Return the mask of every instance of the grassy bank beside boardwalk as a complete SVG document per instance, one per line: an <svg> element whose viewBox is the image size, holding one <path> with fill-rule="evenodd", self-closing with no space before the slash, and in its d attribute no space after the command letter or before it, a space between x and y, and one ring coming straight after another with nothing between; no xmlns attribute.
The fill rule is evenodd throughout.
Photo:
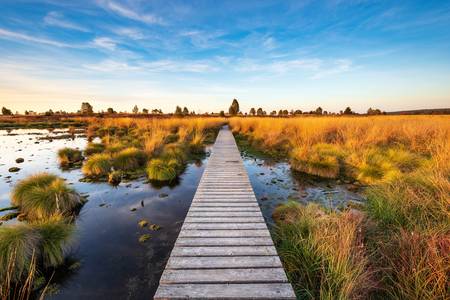
<svg viewBox="0 0 450 300"><path fill-rule="evenodd" d="M381 116L377 117L328 117L283 119L267 118L235 118L230 120L230 126L237 137L253 148L271 157L288 159L293 170L321 177L349 181L365 187L367 202L362 210L347 209L337 212L326 211L317 206L304 206L294 202L278 207L274 215L277 224L275 234L278 250L299 298L308 299L448 299L450 295L448 284L450 271L450 116Z"/></svg>

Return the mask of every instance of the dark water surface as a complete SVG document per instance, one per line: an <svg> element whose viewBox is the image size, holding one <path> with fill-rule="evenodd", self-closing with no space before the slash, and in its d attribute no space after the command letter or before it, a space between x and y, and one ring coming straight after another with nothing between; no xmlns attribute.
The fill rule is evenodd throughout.
<svg viewBox="0 0 450 300"><path fill-rule="evenodd" d="M206 159L196 164L190 163L175 187L153 187L143 179L121 184L117 187L113 187L106 183L88 183L78 182L82 175L79 169L64 171L58 167L56 152L63 147L78 147L82 150L88 142L83 136L72 139L37 140L43 136L47 136L48 130L14 130L10 134L2 130L0 134L0 207L10 206L10 191L17 181L31 174L41 171L52 172L64 178L80 193L87 196L89 201L84 205L76 222L76 231L71 249L67 266L58 270L54 277L52 288L54 294L46 298L53 299L151 299L157 287L159 279L191 202L202 173ZM161 226L160 230L152 231L147 228L141 228L137 223L143 219ZM151 234L151 239L144 243L139 243L138 238L144 233ZM7 170L14 165L22 169L16 173L11 173ZM26 162L18 164L14 161L21 156ZM18 222L14 220L9 223Z"/></svg>
<svg viewBox="0 0 450 300"><path fill-rule="evenodd" d="M46 130L27 129L8 132L0 129L0 208L10 205L10 191L17 181L29 175L42 171L52 172L64 178L80 193L88 197L88 201L83 207L76 221L76 232L68 256L68 263L63 267L58 269L53 278L49 299L151 299L157 287L160 277L189 207L208 158L200 162L189 164L176 186L155 187L146 182L144 178L129 182L123 182L117 187L113 187L106 183L90 183L78 182L82 175L79 169L64 171L58 167L56 152L63 147L78 147L83 150L87 143L86 138L80 135L74 139L38 140L50 133ZM349 201L363 201L362 197L355 192L350 192L347 185L329 181L319 181L303 176L294 176L287 163L273 163L243 153L244 163L264 215L270 226L273 222L271 218L274 207L291 199L304 203L309 202L316 202L330 208L335 208L345 204ZM155 231L139 227L138 222L143 219L161 226L161 230ZM139 237L146 233L151 235L151 239L144 243L138 241ZM15 166L22 169L16 173L9 173L8 169ZM25 163L15 163L18 157L25 158ZM0 212L1 216L8 212ZM13 220L6 223L18 222Z"/></svg>

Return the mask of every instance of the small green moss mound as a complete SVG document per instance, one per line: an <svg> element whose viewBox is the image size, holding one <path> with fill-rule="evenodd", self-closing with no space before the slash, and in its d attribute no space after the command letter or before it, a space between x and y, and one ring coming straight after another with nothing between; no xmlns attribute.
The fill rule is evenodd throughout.
<svg viewBox="0 0 450 300"><path fill-rule="evenodd" d="M143 151L133 147L129 147L121 151L114 156L113 160L113 164L114 168L119 170L126 171L133 171L144 166L147 158L145 153Z"/></svg>
<svg viewBox="0 0 450 300"><path fill-rule="evenodd" d="M62 167L66 167L81 162L83 158L81 151L77 149L71 148L67 148L67 147L59 150L57 155L58 155L59 162Z"/></svg>
<svg viewBox="0 0 450 300"><path fill-rule="evenodd" d="M99 143L89 143L84 151L84 154L87 156L93 155L94 154L101 153L104 151L105 147L103 144Z"/></svg>
<svg viewBox="0 0 450 300"><path fill-rule="evenodd" d="M121 184L120 183L122 179L122 175L123 175L121 171L112 171L108 176L108 183L115 186L119 184Z"/></svg>
<svg viewBox="0 0 450 300"><path fill-rule="evenodd" d="M161 157L164 159L170 160L171 159L175 159L181 165L185 164L187 160L186 148L183 145L179 144L173 144L169 145L166 145L163 149Z"/></svg>
<svg viewBox="0 0 450 300"><path fill-rule="evenodd" d="M95 154L93 155L87 159L82 168L82 170L83 174L89 177L97 178L107 176L111 170L112 167L111 158L108 154Z"/></svg>
<svg viewBox="0 0 450 300"><path fill-rule="evenodd" d="M147 167L147 175L150 180L163 181L170 181L174 180L177 176L180 168L180 163L175 159L161 159L152 159L149 163Z"/></svg>
<svg viewBox="0 0 450 300"><path fill-rule="evenodd" d="M19 207L20 212L26 215L28 220L45 220L56 214L69 215L73 213L82 203L81 197L72 189L68 187L64 180L54 175L46 173L41 173L29 177L19 182L14 188L12 194L12 202Z"/></svg>

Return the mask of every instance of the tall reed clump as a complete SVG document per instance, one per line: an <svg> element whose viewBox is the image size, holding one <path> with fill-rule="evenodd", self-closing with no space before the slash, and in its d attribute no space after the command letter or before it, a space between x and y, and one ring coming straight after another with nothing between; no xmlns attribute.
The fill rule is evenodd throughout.
<svg viewBox="0 0 450 300"><path fill-rule="evenodd" d="M130 147L122 150L116 154L113 158L113 165L115 169L125 171L132 171L140 168L146 164L147 158L145 152L134 147Z"/></svg>
<svg viewBox="0 0 450 300"><path fill-rule="evenodd" d="M59 162L62 167L67 167L81 162L83 158L81 151L77 149L69 148L66 147L59 150L57 154L58 156Z"/></svg>
<svg viewBox="0 0 450 300"><path fill-rule="evenodd" d="M290 280L293 285L297 295L301 299L366 299L375 286L372 272L369 266L369 259L363 240L363 217L359 214L347 212L337 214L333 213L326 214L316 205L303 206L297 203L292 202L276 208L273 216L276 221L275 238L278 250Z"/></svg>
<svg viewBox="0 0 450 300"><path fill-rule="evenodd" d="M111 170L112 166L112 160L109 154L102 153L98 153L91 156L87 159L82 167L82 171L84 175L89 177L96 178L107 176Z"/></svg>
<svg viewBox="0 0 450 300"><path fill-rule="evenodd" d="M18 206L21 213L25 215L28 220L44 220L49 218L54 215L60 214L65 215L71 215L82 203L82 198L72 189L68 187L64 180L54 175L46 173L40 173L29 177L17 183L12 192L12 203Z"/></svg>
<svg viewBox="0 0 450 300"><path fill-rule="evenodd" d="M28 224L21 224L2 226L0 228L0 294L4 300L16 294L16 290L19 286L19 294L23 291L23 287L28 285L28 290L32 289L34 277L36 273L51 267L56 267L64 262L65 254L70 244L70 239L74 230L74 225L67 222L62 218L57 216L53 216L47 220L35 222Z"/></svg>

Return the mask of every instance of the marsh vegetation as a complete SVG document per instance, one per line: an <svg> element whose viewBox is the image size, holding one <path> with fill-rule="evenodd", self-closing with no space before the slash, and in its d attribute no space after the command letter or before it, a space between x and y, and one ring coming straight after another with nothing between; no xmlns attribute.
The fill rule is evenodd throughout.
<svg viewBox="0 0 450 300"><path fill-rule="evenodd" d="M235 118L229 122L238 139L244 139L248 145L269 156L277 158L287 158L293 170L316 176L351 182L358 186L363 186L367 202L359 211L349 208L338 211L293 202L280 206L275 212L277 245L284 264L300 298L311 299L355 299L373 297L396 299L448 299L450 228L448 205L450 194L450 123L448 117L334 117L279 119L255 118Z"/></svg>

